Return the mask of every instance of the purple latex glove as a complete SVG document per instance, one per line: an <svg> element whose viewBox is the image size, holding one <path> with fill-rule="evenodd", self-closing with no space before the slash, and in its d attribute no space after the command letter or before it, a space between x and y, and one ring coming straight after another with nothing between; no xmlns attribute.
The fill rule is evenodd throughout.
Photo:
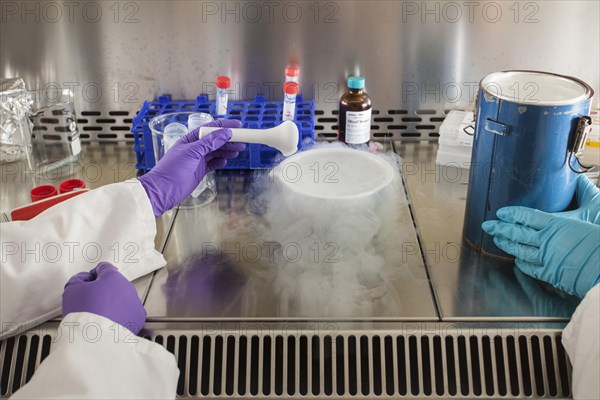
<svg viewBox="0 0 600 400"><path fill-rule="evenodd" d="M73 312L87 312L103 316L127 328L137 335L143 327L146 317L146 312L140 299L132 283L127 280L111 263L102 262L89 272L81 272L71 277L65 286L62 298L62 311L63 317Z"/></svg>
<svg viewBox="0 0 600 400"><path fill-rule="evenodd" d="M237 120L217 120L204 125L215 127L224 127L212 132L203 138L199 139L199 127L181 138L165 155L152 170L138 179L144 188L151 202L155 216L158 217L178 204L190 195L207 173L225 166L228 160L237 157L240 151L245 150L245 143L227 143L232 134L230 128L241 128L241 122Z"/></svg>

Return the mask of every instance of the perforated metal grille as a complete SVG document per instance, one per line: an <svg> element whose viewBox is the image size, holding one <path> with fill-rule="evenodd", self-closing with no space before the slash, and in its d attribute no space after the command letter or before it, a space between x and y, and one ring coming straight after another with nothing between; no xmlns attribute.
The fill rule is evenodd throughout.
<svg viewBox="0 0 600 400"><path fill-rule="evenodd" d="M80 139L84 142L106 142L129 141L133 143L133 136L130 131L133 117L136 115L137 111L112 110L114 111L85 111L77 112L77 124L80 135ZM65 140L65 127L60 124L59 120L50 116L42 116L33 127L33 133L34 139L46 141Z"/></svg>
<svg viewBox="0 0 600 400"><path fill-rule="evenodd" d="M439 128L449 110L440 112L432 109L422 109L414 111L410 111L405 109L392 109L386 110L372 109L371 135L373 140L429 141L436 141L439 136ZM322 110L315 110L315 134L317 138L328 140L337 138L338 122L338 110L332 110L326 111Z"/></svg>
<svg viewBox="0 0 600 400"><path fill-rule="evenodd" d="M136 112L114 110L103 113L98 111L82 111L78 117L77 122L79 127L82 140L97 141L119 141L126 140L133 141L133 137L130 132L132 120Z"/></svg>
<svg viewBox="0 0 600 400"><path fill-rule="evenodd" d="M410 111L402 109L378 110L374 109L372 113L372 140L432 141L436 141L439 136L439 128L449 110L441 112L426 109L414 111ZM109 111L99 111L89 110L78 112L77 119L81 141L86 142L106 142L125 141L133 143L133 137L130 131L132 120L138 111L113 110ZM332 140L337 137L338 121L338 110L315 110L315 137L319 140ZM52 140L61 135L62 128L49 117L34 127L34 135L43 135L43 140Z"/></svg>
<svg viewBox="0 0 600 400"><path fill-rule="evenodd" d="M253 332L208 335L174 331L160 332L148 338L162 345L176 357L180 371L177 393L179 397L229 396L238 398L283 396L317 398L323 397L336 398L357 396L380 397L421 397L456 398L489 397L520 398L529 397L562 398L570 396L570 366L563 348L559 331L546 331L531 335L492 336L483 334L406 335L393 332L343 332L333 335L294 335ZM34 371L50 350L52 336L23 335L0 342L1 396L8 396L29 380Z"/></svg>
<svg viewBox="0 0 600 400"><path fill-rule="evenodd" d="M0 342L0 397L8 397L30 380L34 372L42 361L47 357L50 352L52 340L55 335L43 335L34 334L30 335L22 335L10 338Z"/></svg>

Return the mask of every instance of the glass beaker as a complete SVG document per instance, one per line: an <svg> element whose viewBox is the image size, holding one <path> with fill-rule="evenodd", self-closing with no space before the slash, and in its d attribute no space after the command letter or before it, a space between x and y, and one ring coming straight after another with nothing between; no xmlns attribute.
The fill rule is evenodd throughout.
<svg viewBox="0 0 600 400"><path fill-rule="evenodd" d="M196 128L214 120L209 114L193 112L177 112L159 115L155 117L149 122L148 126L151 131L155 158L157 164L170 148L184 135ZM205 205L213 201L216 196L216 185L214 173L208 173L193 192L179 206L183 208L191 208Z"/></svg>
<svg viewBox="0 0 600 400"><path fill-rule="evenodd" d="M31 125L31 136L33 167L36 175L43 175L52 170L52 175L56 175L56 169L61 168L72 172L71 164L78 164L81 152L81 145L72 91L68 89L50 89L31 92L33 101L29 118Z"/></svg>

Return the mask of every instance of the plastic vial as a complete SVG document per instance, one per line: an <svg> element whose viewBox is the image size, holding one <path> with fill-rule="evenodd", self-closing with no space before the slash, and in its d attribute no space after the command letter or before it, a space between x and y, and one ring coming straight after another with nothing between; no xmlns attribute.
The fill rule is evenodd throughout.
<svg viewBox="0 0 600 400"><path fill-rule="evenodd" d="M223 116L227 113L228 91L230 87L231 83L230 78L226 76L218 76L216 79L216 84L217 88L216 93L216 115Z"/></svg>
<svg viewBox="0 0 600 400"><path fill-rule="evenodd" d="M289 66L285 68L285 82L294 82L299 83L299 68L297 67L291 67Z"/></svg>
<svg viewBox="0 0 600 400"><path fill-rule="evenodd" d="M370 139L372 106L370 98L364 90L365 82L364 77L358 76L353 76L348 78L348 91L341 96L339 108L338 140L350 144L362 144L367 143Z"/></svg>
<svg viewBox="0 0 600 400"><path fill-rule="evenodd" d="M282 120L284 121L289 120L293 121L295 117L296 99L298 93L299 87L298 83L294 82L286 82L284 85L284 92L283 111Z"/></svg>
<svg viewBox="0 0 600 400"><path fill-rule="evenodd" d="M163 131L164 149L165 153L173 147L180 138L187 134L188 130L186 126L182 124L177 122L173 122L168 124Z"/></svg>
<svg viewBox="0 0 600 400"><path fill-rule="evenodd" d="M210 122L214 121L211 115L206 113L193 113L188 116L188 124L187 128L189 132L190 132L197 128ZM191 194L192 198L198 198L207 188L207 178L205 177Z"/></svg>
<svg viewBox="0 0 600 400"><path fill-rule="evenodd" d="M207 123L214 121L214 120L210 114L202 113L193 113L188 116L187 128L189 132Z"/></svg>

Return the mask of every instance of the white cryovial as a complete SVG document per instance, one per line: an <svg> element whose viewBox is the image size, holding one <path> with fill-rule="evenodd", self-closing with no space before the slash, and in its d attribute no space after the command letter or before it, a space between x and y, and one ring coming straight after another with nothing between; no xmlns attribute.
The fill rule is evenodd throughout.
<svg viewBox="0 0 600 400"><path fill-rule="evenodd" d="M230 87L231 82L229 77L225 76L218 76L216 80L216 84L217 88L216 93L216 115L223 116L221 115L226 115L227 111L228 94L228 90Z"/></svg>
<svg viewBox="0 0 600 400"><path fill-rule="evenodd" d="M173 122L168 124L164 129L164 136L163 134L164 142L164 152L166 153L170 148L174 146L177 141L188 132L187 127L182 124L177 122Z"/></svg>
<svg viewBox="0 0 600 400"><path fill-rule="evenodd" d="M284 92L283 111L282 120L284 121L288 120L293 121L295 117L296 99L298 92L299 87L297 83L293 82L286 82L284 85Z"/></svg>
<svg viewBox="0 0 600 400"><path fill-rule="evenodd" d="M210 114L204 113L193 113L188 116L188 127L187 125L188 132L190 132L195 129L207 123L214 121L214 120Z"/></svg>

